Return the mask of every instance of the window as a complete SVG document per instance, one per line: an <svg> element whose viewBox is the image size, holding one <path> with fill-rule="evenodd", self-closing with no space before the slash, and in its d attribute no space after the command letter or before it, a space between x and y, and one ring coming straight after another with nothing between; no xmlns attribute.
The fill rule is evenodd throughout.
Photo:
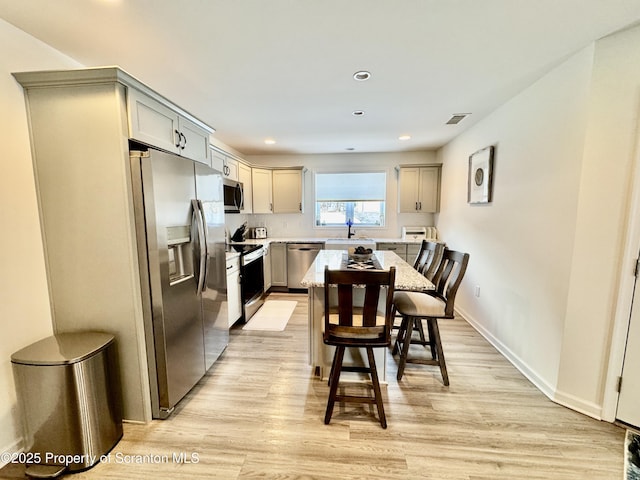
<svg viewBox="0 0 640 480"><path fill-rule="evenodd" d="M315 173L315 225L320 226L343 226L350 221L355 225L362 226L384 226L385 222L386 172L362 172L360 173Z"/></svg>

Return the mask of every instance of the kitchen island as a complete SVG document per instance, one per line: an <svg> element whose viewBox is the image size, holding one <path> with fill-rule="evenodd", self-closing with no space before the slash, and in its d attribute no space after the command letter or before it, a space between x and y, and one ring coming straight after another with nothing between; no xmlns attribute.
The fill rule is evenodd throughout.
<svg viewBox="0 0 640 480"><path fill-rule="evenodd" d="M344 268L343 258L347 252L342 250L321 250L315 260L301 281L301 285L308 288L309 302L309 363L315 370L316 374L323 378L327 375L331 366L334 348L323 344L324 304L324 269L327 264L331 270ZM395 289L418 291L434 289L434 285L395 253L391 251L374 251L374 255L382 269L388 269L393 266L396 268ZM380 381L386 383L386 359L387 349L375 349L375 355ZM350 349L345 356L345 362L361 363L367 354L363 354L364 350Z"/></svg>

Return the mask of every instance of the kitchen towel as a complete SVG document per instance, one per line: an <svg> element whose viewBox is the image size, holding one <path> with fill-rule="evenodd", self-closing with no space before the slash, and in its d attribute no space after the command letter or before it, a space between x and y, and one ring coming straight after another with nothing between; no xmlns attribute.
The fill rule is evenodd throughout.
<svg viewBox="0 0 640 480"><path fill-rule="evenodd" d="M297 304L297 301L267 300L263 305L243 328L243 330L281 331L284 330Z"/></svg>

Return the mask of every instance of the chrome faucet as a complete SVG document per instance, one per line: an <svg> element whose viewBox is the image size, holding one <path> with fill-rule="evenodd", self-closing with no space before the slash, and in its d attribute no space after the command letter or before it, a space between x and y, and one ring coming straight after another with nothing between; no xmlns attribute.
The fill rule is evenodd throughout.
<svg viewBox="0 0 640 480"><path fill-rule="evenodd" d="M355 231L352 232L351 230L352 224L353 224L351 219L350 218L347 222L348 228L348 239L352 238L352 237L355 233Z"/></svg>

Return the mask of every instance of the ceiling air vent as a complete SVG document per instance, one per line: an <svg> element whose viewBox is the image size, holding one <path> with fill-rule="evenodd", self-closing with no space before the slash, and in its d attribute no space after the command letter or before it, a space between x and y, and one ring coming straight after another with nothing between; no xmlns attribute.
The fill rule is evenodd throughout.
<svg viewBox="0 0 640 480"><path fill-rule="evenodd" d="M467 116L470 115L467 113L463 113L459 114L455 114L445 123L449 125L454 125L459 123L461 121Z"/></svg>

